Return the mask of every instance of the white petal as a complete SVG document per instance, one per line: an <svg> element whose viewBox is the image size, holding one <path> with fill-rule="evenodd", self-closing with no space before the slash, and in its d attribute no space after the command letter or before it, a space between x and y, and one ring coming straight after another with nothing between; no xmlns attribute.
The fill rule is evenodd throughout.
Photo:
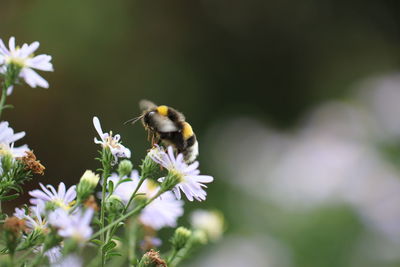
<svg viewBox="0 0 400 267"><path fill-rule="evenodd" d="M52 58L51 56L42 54L44 55L39 55L33 58L27 60L27 63L26 63L29 67L44 71L54 71L53 66L50 62Z"/></svg>
<svg viewBox="0 0 400 267"><path fill-rule="evenodd" d="M0 39L0 53L4 55L10 55L10 53L4 44L5 43L1 40L3 39Z"/></svg>
<svg viewBox="0 0 400 267"><path fill-rule="evenodd" d="M13 91L14 87L12 84L11 87L10 85L7 89L7 93L6 91L7 96L11 95Z"/></svg>
<svg viewBox="0 0 400 267"><path fill-rule="evenodd" d="M25 132L18 132L20 133L16 133L9 137L7 141L10 143L12 143L24 137L25 136Z"/></svg>
<svg viewBox="0 0 400 267"><path fill-rule="evenodd" d="M36 51L40 44L38 44L40 43L36 41L34 42L30 45L28 45L24 44L25 48L24 46L22 50L21 48L21 55L19 56L23 57L27 57L31 55L34 51Z"/></svg>
<svg viewBox="0 0 400 267"><path fill-rule="evenodd" d="M15 37L11 37L9 40L9 46L10 52L14 52L15 50Z"/></svg>
<svg viewBox="0 0 400 267"><path fill-rule="evenodd" d="M99 117L94 116L93 119L93 124L97 132L102 140L103 140L103 132L101 127L100 122L98 118Z"/></svg>
<svg viewBox="0 0 400 267"><path fill-rule="evenodd" d="M48 82L39 75L36 72L29 68L23 68L21 71L20 76L23 77L26 83L33 88L34 88L37 86L43 87L44 88L48 88L49 86Z"/></svg>
<svg viewBox="0 0 400 267"><path fill-rule="evenodd" d="M215 179L211 176L205 175L196 175L198 176L194 176L193 179L198 182L205 183L209 183L213 181Z"/></svg>

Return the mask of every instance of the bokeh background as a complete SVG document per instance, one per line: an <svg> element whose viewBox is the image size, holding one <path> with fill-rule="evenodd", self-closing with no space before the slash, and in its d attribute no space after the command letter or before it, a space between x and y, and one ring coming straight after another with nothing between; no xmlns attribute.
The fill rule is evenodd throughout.
<svg viewBox="0 0 400 267"><path fill-rule="evenodd" d="M149 146L141 125L123 126L124 121L139 114L138 101L144 98L172 106L184 112L199 138L201 171L215 176L215 182L209 186L207 202L186 204L186 212L199 208L220 209L225 215L228 227L223 239L199 251L194 258L185 262L186 266L195 266L372 267L400 266L400 31L399 1L362 0L342 1L331 0L277 1L255 0L246 1L200 0L196 1L84 0L2 0L0 11L0 38L6 40L15 35L18 43L41 41L39 52L53 55L54 73L42 73L52 86L48 89L17 87L8 101L17 107L5 112L4 117L16 131L26 131L27 135L20 144L27 143L46 166L46 175L27 184L27 191L36 187L38 182L57 184L62 180L70 185L77 182L86 169L97 169L98 163L93 160L98 149L92 141L96 134L91 122L94 115L99 116L104 129L120 133L124 144L133 150L132 161L138 164ZM9 204L8 211L28 200L24 198ZM186 216L179 222L187 226Z"/></svg>

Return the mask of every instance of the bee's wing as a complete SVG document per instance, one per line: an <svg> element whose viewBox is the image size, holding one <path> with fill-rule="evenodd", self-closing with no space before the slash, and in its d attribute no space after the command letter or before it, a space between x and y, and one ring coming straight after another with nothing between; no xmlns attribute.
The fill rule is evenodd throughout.
<svg viewBox="0 0 400 267"><path fill-rule="evenodd" d="M154 103L148 100L147 100L144 99L139 102L139 106L142 111L145 111L153 109L157 107L158 106Z"/></svg>

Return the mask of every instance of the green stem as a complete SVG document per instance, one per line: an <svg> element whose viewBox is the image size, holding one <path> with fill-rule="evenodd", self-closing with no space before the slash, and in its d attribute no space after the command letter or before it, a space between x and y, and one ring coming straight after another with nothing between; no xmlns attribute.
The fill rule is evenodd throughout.
<svg viewBox="0 0 400 267"><path fill-rule="evenodd" d="M3 84L2 93L0 100L0 118L2 113L2 111L4 110L5 102L6 104L7 93L7 89L10 85L8 79L6 79Z"/></svg>
<svg viewBox="0 0 400 267"><path fill-rule="evenodd" d="M191 239L189 239L187 243L183 248L178 251L174 251L168 261L168 267L174 267L178 265L189 253L192 248L194 239L193 241L192 237Z"/></svg>
<svg viewBox="0 0 400 267"><path fill-rule="evenodd" d="M129 221L128 228L128 258L129 266L134 266L136 259L136 255L135 251L136 247L136 243L137 229L138 231L137 226L133 221Z"/></svg>
<svg viewBox="0 0 400 267"><path fill-rule="evenodd" d="M122 215L125 215L128 209L128 208L133 200L137 195L137 191L139 190L145 179L146 178L142 179L141 179L136 187L129 200L126 206L125 205L123 212L122 210ZM115 233L118 228L118 225L115 225L115 226L107 231L107 235L106 242L107 243L111 240ZM146 203L145 205L147 205Z"/></svg>
<svg viewBox="0 0 400 267"><path fill-rule="evenodd" d="M141 178L139 182L131 196L128 202L123 211L123 214L125 214L134 198L136 197L136 194L140 188L146 178Z"/></svg>
<svg viewBox="0 0 400 267"><path fill-rule="evenodd" d="M91 239L93 239L99 236L104 234L107 231L117 225L121 222L133 215L140 212L140 211L163 193L165 192L161 191L160 192L155 195L155 196L148 200L144 203L136 207L136 208L129 212L124 215L123 216L104 227L94 234L92 235Z"/></svg>
<svg viewBox="0 0 400 267"><path fill-rule="evenodd" d="M13 64L8 64L7 67L4 82L3 81L2 94L0 100L0 118L2 114L2 112L6 107L5 103L6 103L7 94L7 90L10 86L14 86L18 78L21 68L20 66Z"/></svg>
<svg viewBox="0 0 400 267"><path fill-rule="evenodd" d="M2 95L1 93L0 104L0 118L2 113L2 112L4 109L6 101L7 95L7 88L11 85L11 81L10 80L9 75L7 75L5 81L3 82ZM2 213L2 209L1 202L0 200L0 214Z"/></svg>
<svg viewBox="0 0 400 267"><path fill-rule="evenodd" d="M174 249L173 250L170 256L168 257L167 262L170 263L174 260L178 252L178 250Z"/></svg>
<svg viewBox="0 0 400 267"><path fill-rule="evenodd" d="M16 266L20 266L25 260L29 255L30 254L34 252L30 249L26 251L24 251L26 252L22 254L22 255L18 257L18 261L16 262Z"/></svg>
<svg viewBox="0 0 400 267"><path fill-rule="evenodd" d="M103 179L102 189L102 193L101 208L100 215L101 229L102 231L105 227L105 203L106 199L107 181L111 171L111 161L110 157L111 153L108 148L103 148L102 153L102 160L101 158L103 171L102 177ZM102 266L106 265L105 264L105 254L102 249L101 253L102 257ZM101 241L104 243L106 239L105 234L105 232L102 232L101 237Z"/></svg>

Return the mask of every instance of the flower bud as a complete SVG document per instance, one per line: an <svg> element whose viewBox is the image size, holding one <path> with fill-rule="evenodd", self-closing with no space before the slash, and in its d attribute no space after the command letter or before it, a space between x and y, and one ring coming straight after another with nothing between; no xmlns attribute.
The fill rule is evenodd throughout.
<svg viewBox="0 0 400 267"><path fill-rule="evenodd" d="M131 161L124 159L126 160L122 160L119 164L118 169L119 176L122 177L130 175L130 172L131 174L133 167L133 163L132 165Z"/></svg>
<svg viewBox="0 0 400 267"><path fill-rule="evenodd" d="M110 195L112 196L108 197L106 204L106 208L110 213L117 214L121 212L124 208L124 205L120 197L116 195Z"/></svg>
<svg viewBox="0 0 400 267"><path fill-rule="evenodd" d="M182 181L182 175L179 173L175 171L171 170L172 171L169 171L167 175L162 182L161 186L161 190L164 192L171 190L179 183Z"/></svg>
<svg viewBox="0 0 400 267"><path fill-rule="evenodd" d="M149 155L152 153L153 149L146 155L146 156L144 160L142 161L141 170L141 177L146 178L155 179L161 176L157 175L160 173L160 165L157 164Z"/></svg>
<svg viewBox="0 0 400 267"><path fill-rule="evenodd" d="M1 164L2 170L5 173L9 172L12 168L13 166L13 162L14 160L12 154L9 153L9 151L4 150L0 147Z"/></svg>
<svg viewBox="0 0 400 267"><path fill-rule="evenodd" d="M184 227L178 227L175 232L173 238L172 236L171 242L173 246L173 248L177 251L181 249L185 246L192 234L192 232L188 229Z"/></svg>
<svg viewBox="0 0 400 267"><path fill-rule="evenodd" d="M218 240L221 236L223 232L224 228L224 218L221 212L215 211L197 210L192 213L190 220L193 228L204 232L209 241L214 241Z"/></svg>
<svg viewBox="0 0 400 267"><path fill-rule="evenodd" d="M198 244L204 245L207 244L208 240L207 236L205 231L201 230L195 230L193 233L193 239L192 237L193 243Z"/></svg>
<svg viewBox="0 0 400 267"><path fill-rule="evenodd" d="M90 170L86 170L81 178L79 183L77 187L77 193L78 199L79 201L83 201L85 200L92 194L98 183L100 178L99 176Z"/></svg>

